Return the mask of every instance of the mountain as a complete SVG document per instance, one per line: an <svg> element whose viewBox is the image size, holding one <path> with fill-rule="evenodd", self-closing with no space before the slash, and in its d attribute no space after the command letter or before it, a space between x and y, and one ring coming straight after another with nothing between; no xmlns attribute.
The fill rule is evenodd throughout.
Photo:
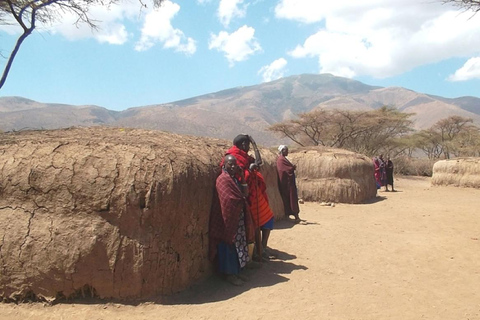
<svg viewBox="0 0 480 320"><path fill-rule="evenodd" d="M318 108L361 110L371 110L386 106L392 106L402 111L416 114L412 117L416 129L428 128L439 120L452 115L457 115L473 119L475 123L480 124L480 98L470 97L462 97L453 99L419 93L399 87L387 87L369 86L358 81L326 74L305 74L283 78L275 81L247 87L238 87L170 103L132 108L120 112L108 110L98 106L76 106L57 104L45 104L18 97L0 97L0 130L5 131L42 128L47 129L74 126L106 125L164 130L177 133L231 139L239 133L250 133L260 144L273 145L280 143L279 138L264 129L274 123L284 120L294 118L296 114Z"/></svg>

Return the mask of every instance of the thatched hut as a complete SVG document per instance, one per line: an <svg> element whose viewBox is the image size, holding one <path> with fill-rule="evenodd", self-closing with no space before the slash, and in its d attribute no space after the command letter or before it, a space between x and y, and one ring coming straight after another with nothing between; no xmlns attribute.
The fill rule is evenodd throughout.
<svg viewBox="0 0 480 320"><path fill-rule="evenodd" d="M297 167L296 175L299 197L307 201L314 201L344 203L362 203L375 197L377 192L374 176L374 169L372 160L363 155L340 149L317 147L303 148L290 153L288 157Z"/></svg>
<svg viewBox="0 0 480 320"><path fill-rule="evenodd" d="M442 160L435 163L433 167L433 173L431 181L432 185L441 186L451 185L461 187L465 187L480 188L480 158L460 158L448 160Z"/></svg>
<svg viewBox="0 0 480 320"><path fill-rule="evenodd" d="M0 274L0 297L14 301L29 297L70 297L82 293L107 298L136 299L172 293L183 289L212 271L208 258L208 223L216 177L220 171L218 163L231 142L216 139L185 136L155 131L97 127L93 128L11 133L0 134L0 259L2 270ZM283 217L283 208L278 191L274 153L262 149L266 163L263 168L269 189L271 205L278 217Z"/></svg>

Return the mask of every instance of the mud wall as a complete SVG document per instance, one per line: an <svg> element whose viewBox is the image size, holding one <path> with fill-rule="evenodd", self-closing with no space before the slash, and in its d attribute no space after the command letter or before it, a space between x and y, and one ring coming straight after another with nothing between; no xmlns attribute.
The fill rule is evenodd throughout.
<svg viewBox="0 0 480 320"><path fill-rule="evenodd" d="M138 299L179 291L211 273L211 266L208 260L208 222L213 192L221 158L230 145L228 141L179 135L155 131L113 128L77 128L62 130L25 132L0 135L0 261L2 267L0 278L0 296L8 300L18 300L28 295L49 299L73 296L84 289L101 298ZM279 218L284 215L278 190L274 156L269 150L262 150L266 163L262 170L266 178L272 207Z"/></svg>

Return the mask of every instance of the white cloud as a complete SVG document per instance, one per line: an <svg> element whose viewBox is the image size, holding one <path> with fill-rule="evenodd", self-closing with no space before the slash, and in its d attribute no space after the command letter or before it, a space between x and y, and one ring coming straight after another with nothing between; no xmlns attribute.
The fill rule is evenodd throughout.
<svg viewBox="0 0 480 320"><path fill-rule="evenodd" d="M284 76L285 68L287 64L287 61L283 58L279 58L271 63L271 64L264 66L258 71L258 74L262 74L263 82L269 82L283 77Z"/></svg>
<svg viewBox="0 0 480 320"><path fill-rule="evenodd" d="M73 41L82 39L93 38L102 43L106 43L118 45L124 44L133 36L128 31L126 25L128 21L138 22L143 21L140 40L135 44L135 49L139 51L146 50L159 43L165 48L188 54L193 54L196 50L196 44L194 39L188 37L179 29L173 27L171 21L181 9L179 5L169 0L164 1L160 7L155 9L151 6L147 8L141 8L140 3L136 1L123 1L116 5L107 6L97 5L89 6L89 15L98 25L98 30L93 30L85 23L76 24L77 20L76 16L70 12L64 12L54 24L49 25L37 23L37 31L41 32L45 31L55 34L59 34L69 40ZM10 26L7 28L1 28L0 30L12 33L21 33L21 28Z"/></svg>
<svg viewBox="0 0 480 320"><path fill-rule="evenodd" d="M168 1L163 2L161 7L150 12L146 15L144 24L142 30L142 34L140 39L134 48L138 51L146 51L157 43L163 43L163 48L170 48L176 51L191 54L195 53L196 49L195 41L191 38L187 38L182 31L173 27L171 21L180 10L180 6L177 4L167 0Z"/></svg>
<svg viewBox="0 0 480 320"><path fill-rule="evenodd" d="M193 54L197 49L195 42L192 38L187 38L182 31L173 27L171 21L180 10L180 6L177 4L167 0L168 1L163 2L161 7L154 10L148 13L145 18L140 39L135 46L135 50L140 51L144 51L149 49L157 43L163 43L163 47L167 49L173 49L179 52L183 52L187 54Z"/></svg>
<svg viewBox="0 0 480 320"><path fill-rule="evenodd" d="M460 69L456 70L454 74L450 75L447 80L454 81L464 81L474 79L480 79L480 57L473 57L475 58L470 58Z"/></svg>
<svg viewBox="0 0 480 320"><path fill-rule="evenodd" d="M40 25L36 28L40 31L47 31L56 34L60 34L67 39L72 41L89 38L93 38L102 43L105 43L121 45L128 41L129 34L123 22L125 19L129 19L135 16L139 9L138 4L134 4L126 2L121 5L104 6L100 5L94 5L89 7L89 17L98 24L98 29L93 31L87 24L83 23L76 24L77 18L72 12L66 12L60 16L57 23L50 25Z"/></svg>
<svg viewBox="0 0 480 320"><path fill-rule="evenodd" d="M230 34L226 31L222 31L217 35L212 34L209 44L209 49L216 49L216 50L224 53L231 66L236 62L247 60L250 56L262 50L260 45L254 36L255 30L254 28L244 25L234 32Z"/></svg>
<svg viewBox="0 0 480 320"><path fill-rule="evenodd" d="M228 26L233 18L241 18L245 16L246 12L246 6L239 7L243 2L243 0L220 0L220 3L217 12L218 17L221 23L226 27Z"/></svg>
<svg viewBox="0 0 480 320"><path fill-rule="evenodd" d="M381 78L397 75L424 64L438 62L456 56L475 56L480 52L480 16L462 12L450 5L442 5L434 1L402 0L364 0L360 1L342 0L333 1L281 0L275 9L276 17L305 23L318 25L317 32L311 35L289 53L294 57L299 58L312 57L318 59L320 73L326 72L341 76L351 77L366 75Z"/></svg>

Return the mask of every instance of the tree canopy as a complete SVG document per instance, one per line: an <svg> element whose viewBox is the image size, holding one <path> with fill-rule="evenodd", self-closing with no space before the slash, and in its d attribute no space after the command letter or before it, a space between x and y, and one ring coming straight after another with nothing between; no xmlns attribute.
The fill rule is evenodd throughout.
<svg viewBox="0 0 480 320"><path fill-rule="evenodd" d="M428 129L415 132L412 127L412 122L410 118L413 114L403 113L394 108L388 107L384 107L372 111L332 110L320 109L298 114L298 118L277 123L269 127L269 131L276 132L280 137L289 139L301 146L315 145L341 148L371 156L377 155L381 153L393 156L404 155L410 157L418 150L424 152L429 159L449 158L453 156L473 156L480 155L480 128L474 125L472 119L456 116L452 116L440 120Z"/></svg>
<svg viewBox="0 0 480 320"><path fill-rule="evenodd" d="M347 149L352 151L369 155L373 155L396 144L396 140L412 131L411 127L412 121L408 119L412 114L403 113L393 108L383 107L379 109L370 111L334 110L319 109L309 112L299 114L297 119L289 120L272 125L268 130L276 132L282 137L287 137L301 146L312 145L319 145Z"/></svg>

